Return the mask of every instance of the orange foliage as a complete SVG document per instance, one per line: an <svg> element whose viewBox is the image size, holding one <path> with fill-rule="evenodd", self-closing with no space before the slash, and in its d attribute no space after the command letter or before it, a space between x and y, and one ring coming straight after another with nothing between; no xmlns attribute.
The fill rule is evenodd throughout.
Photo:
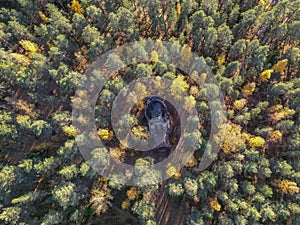
<svg viewBox="0 0 300 225"><path fill-rule="evenodd" d="M275 71L278 72L283 72L286 67L288 63L288 60L287 59L284 59L279 61L271 68Z"/></svg>
<svg viewBox="0 0 300 225"><path fill-rule="evenodd" d="M217 211L220 211L221 210L221 206L217 199L218 198L214 198L214 199L210 201L210 206L213 210Z"/></svg>
<svg viewBox="0 0 300 225"><path fill-rule="evenodd" d="M297 183L289 180L281 180L279 184L278 183L278 187L282 190L283 193L288 193L292 194L299 193L300 189L297 185Z"/></svg>
<svg viewBox="0 0 300 225"><path fill-rule="evenodd" d="M71 5L69 7L75 12L79 14L81 14L85 11L84 10L80 4L77 0L73 0Z"/></svg>
<svg viewBox="0 0 300 225"><path fill-rule="evenodd" d="M244 86L242 90L242 94L243 93L245 97L252 95L253 91L254 92L256 85L253 81L252 83L249 83Z"/></svg>

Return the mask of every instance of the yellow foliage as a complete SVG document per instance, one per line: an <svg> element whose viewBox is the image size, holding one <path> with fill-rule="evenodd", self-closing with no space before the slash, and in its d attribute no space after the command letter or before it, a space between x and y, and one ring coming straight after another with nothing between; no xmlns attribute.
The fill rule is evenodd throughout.
<svg viewBox="0 0 300 225"><path fill-rule="evenodd" d="M162 77L158 76L154 77L152 80L151 78L148 88L149 91L149 87L152 87L157 90L163 90L167 87L166 86L163 81Z"/></svg>
<svg viewBox="0 0 300 225"><path fill-rule="evenodd" d="M264 6L264 10L268 10L269 9L271 5L270 1L264 0L259 0L258 5Z"/></svg>
<svg viewBox="0 0 300 225"><path fill-rule="evenodd" d="M115 148L110 148L109 152L111 157L117 160L121 160L120 159L124 153L124 150L121 149L117 147Z"/></svg>
<svg viewBox="0 0 300 225"><path fill-rule="evenodd" d="M221 55L217 57L217 62L219 67L225 63L226 55L224 54Z"/></svg>
<svg viewBox="0 0 300 225"><path fill-rule="evenodd" d="M173 176L175 180L176 179L177 180L181 178L181 174L178 170Z"/></svg>
<svg viewBox="0 0 300 225"><path fill-rule="evenodd" d="M222 210L221 209L221 206L217 199L218 198L215 198L210 201L210 206L213 210L218 211Z"/></svg>
<svg viewBox="0 0 300 225"><path fill-rule="evenodd" d="M85 11L84 10L80 4L77 0L73 0L71 5L68 6L75 12L79 14L81 14Z"/></svg>
<svg viewBox="0 0 300 225"><path fill-rule="evenodd" d="M234 101L234 105L235 109L240 110L244 108L247 102L247 100L243 98L244 99L236 100Z"/></svg>
<svg viewBox="0 0 300 225"><path fill-rule="evenodd" d="M143 84L139 82L137 82L134 87L134 90L133 90L136 95L136 96L140 96L144 95L144 97L147 93L147 87Z"/></svg>
<svg viewBox="0 0 300 225"><path fill-rule="evenodd" d="M295 110L287 108L282 108L282 109L277 111L270 115L271 118L276 121L276 122L281 120L292 116L296 113Z"/></svg>
<svg viewBox="0 0 300 225"><path fill-rule="evenodd" d="M137 108L141 111L141 110L145 109L146 105L145 106L145 101L143 100L138 100L138 102L136 104Z"/></svg>
<svg viewBox="0 0 300 225"><path fill-rule="evenodd" d="M19 41L19 42L26 51L31 54L32 53L34 53L38 51L38 45L28 40L23 40Z"/></svg>
<svg viewBox="0 0 300 225"><path fill-rule="evenodd" d="M136 187L131 187L126 193L129 200L135 200L138 196L138 192Z"/></svg>
<svg viewBox="0 0 300 225"><path fill-rule="evenodd" d="M199 91L197 86L192 86L189 91L190 95L194 96L195 98L199 97Z"/></svg>
<svg viewBox="0 0 300 225"><path fill-rule="evenodd" d="M129 200L124 200L121 205L122 209L126 209L129 208L130 204Z"/></svg>
<svg viewBox="0 0 300 225"><path fill-rule="evenodd" d="M31 124L31 120L29 115L18 115L16 118L17 123L21 125L22 126L24 126L29 127Z"/></svg>
<svg viewBox="0 0 300 225"><path fill-rule="evenodd" d="M254 137L253 137L248 140L250 146L253 147L261 147L265 145L265 141L262 137L258 136Z"/></svg>
<svg viewBox="0 0 300 225"><path fill-rule="evenodd" d="M31 60L26 56L22 54L15 53L11 53L11 55L14 59L18 61L18 63L20 63L24 66L29 66L31 64Z"/></svg>
<svg viewBox="0 0 300 225"><path fill-rule="evenodd" d="M187 167L193 167L197 164L197 160L195 159L194 155L192 155L190 160L184 165Z"/></svg>
<svg viewBox="0 0 300 225"><path fill-rule="evenodd" d="M151 52L150 61L156 63L159 61L158 57L158 53L156 51L153 51Z"/></svg>
<svg viewBox="0 0 300 225"><path fill-rule="evenodd" d="M181 5L179 1L176 6L177 14L178 17L181 13Z"/></svg>
<svg viewBox="0 0 300 225"><path fill-rule="evenodd" d="M283 191L281 192L293 194L298 193L299 193L300 189L297 185L297 183L289 180L281 180L279 184L278 183L278 187Z"/></svg>
<svg viewBox="0 0 300 225"><path fill-rule="evenodd" d="M190 112L195 108L196 102L195 98L191 95L184 97L184 109L185 109L189 112Z"/></svg>
<svg viewBox="0 0 300 225"><path fill-rule="evenodd" d="M119 144L119 148L122 150L126 150L127 149L127 145L123 144L125 143L120 142Z"/></svg>
<svg viewBox="0 0 300 225"><path fill-rule="evenodd" d="M282 136L282 134L280 130L276 130L272 132L271 135L270 140L273 142L281 142L283 134Z"/></svg>
<svg viewBox="0 0 300 225"><path fill-rule="evenodd" d="M99 129L97 133L100 137L101 139L106 140L111 140L111 139L113 136L113 132L106 128L107 129Z"/></svg>
<svg viewBox="0 0 300 225"><path fill-rule="evenodd" d="M62 127L62 129L68 136L73 137L76 135L77 131L77 129L72 125L68 126L66 126Z"/></svg>
<svg viewBox="0 0 300 225"><path fill-rule="evenodd" d="M177 99L181 99L183 94L186 93L186 92L189 87L189 86L185 80L183 75L180 75L174 79L170 87L171 94Z"/></svg>
<svg viewBox="0 0 300 225"><path fill-rule="evenodd" d="M168 166L168 168L166 172L166 173L168 177L172 177L176 179L179 179L181 176L180 170L179 172L175 167L171 165L172 166Z"/></svg>
<svg viewBox="0 0 300 225"><path fill-rule="evenodd" d="M244 139L247 140L249 139L249 134L245 132L241 132L243 133L241 134Z"/></svg>
<svg viewBox="0 0 300 225"><path fill-rule="evenodd" d="M272 114L272 112L276 112L284 108L283 107L283 106L279 104L277 104L269 108L269 110Z"/></svg>
<svg viewBox="0 0 300 225"><path fill-rule="evenodd" d="M288 60L286 59L284 59L279 61L274 65L273 65L272 69L277 72L281 72L284 71L284 70L286 67L288 63Z"/></svg>
<svg viewBox="0 0 300 225"><path fill-rule="evenodd" d="M192 52L190 46L186 44L181 48L180 57L180 63L183 67L187 67L190 66L192 56Z"/></svg>
<svg viewBox="0 0 300 225"><path fill-rule="evenodd" d="M273 70L267 70L263 71L260 75L260 77L261 81L266 82L271 78L271 74L273 73Z"/></svg>
<svg viewBox="0 0 300 225"><path fill-rule="evenodd" d="M136 126L132 128L132 132L136 137L141 138L142 138L146 139L150 137L150 133L149 133L148 129L144 128L146 127L140 126Z"/></svg>
<svg viewBox="0 0 300 225"><path fill-rule="evenodd" d="M265 5L266 4L265 0L259 0L258 4L261 5Z"/></svg>
<svg viewBox="0 0 300 225"><path fill-rule="evenodd" d="M111 201L113 197L111 195L111 190L107 187L107 183L103 183L105 184L96 185L92 188L91 193L91 197L89 201L92 205L92 206L95 210L97 215L100 215L101 213L106 211L111 205Z"/></svg>
<svg viewBox="0 0 300 225"><path fill-rule="evenodd" d="M39 15L41 19L45 22L47 22L49 19L43 12L39 11Z"/></svg>
<svg viewBox="0 0 300 225"><path fill-rule="evenodd" d="M253 91L254 92L256 85L253 81L252 83L249 83L243 87L242 92L243 93L245 97L252 95Z"/></svg>
<svg viewBox="0 0 300 225"><path fill-rule="evenodd" d="M245 144L246 139L244 135L242 135L240 126L232 123L226 123L228 124L223 124L219 127L219 131L214 137L215 142L220 145L223 151L227 154L233 152L233 153L238 152L239 147L240 147Z"/></svg>
<svg viewBox="0 0 300 225"><path fill-rule="evenodd" d="M207 78L207 74L206 73L202 73L200 76L200 78L197 83L198 83L200 88L202 88L203 87L205 83Z"/></svg>

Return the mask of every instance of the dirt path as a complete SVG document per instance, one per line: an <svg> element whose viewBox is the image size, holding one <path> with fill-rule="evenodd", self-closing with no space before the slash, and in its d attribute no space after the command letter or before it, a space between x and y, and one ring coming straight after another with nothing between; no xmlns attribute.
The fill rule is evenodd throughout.
<svg viewBox="0 0 300 225"><path fill-rule="evenodd" d="M186 224L187 215L189 214L188 211L188 207L181 198L178 198L170 196L167 193L166 187L166 183L164 182L159 191L159 194L156 201L156 216L155 214L157 224L160 225L182 225Z"/></svg>

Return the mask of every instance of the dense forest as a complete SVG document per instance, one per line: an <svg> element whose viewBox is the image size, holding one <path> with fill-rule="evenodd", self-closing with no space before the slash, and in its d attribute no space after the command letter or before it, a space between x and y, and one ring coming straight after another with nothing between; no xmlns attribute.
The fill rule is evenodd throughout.
<svg viewBox="0 0 300 225"><path fill-rule="evenodd" d="M295 225L300 224L300 76L299 70L300 0L78 0L0 0L0 224L38 225L69 224L138 225L175 225L179 224L198 225L216 224L223 225L269 224ZM167 102L173 124L170 140L171 149L157 149L146 151L136 151L123 145L118 139L112 125L111 113L114 102L119 95L128 95L127 99L133 104L129 114L123 115L119 121L128 123L134 136L142 140L149 138L149 131L143 117L144 101L134 102L133 95L124 91L135 80L144 78L160 81L165 79L170 81L170 96L183 101L182 110ZM86 105L79 101L77 88L99 57L112 50L134 42L142 43L129 49L123 54L135 62L133 55L145 56L148 60L129 64L126 58L114 54L108 57L109 64L118 69L105 83L95 100L94 110L96 131L105 146L93 149L90 153L91 159L87 160L80 151L76 137L80 131L72 121L73 105ZM105 176L93 169L93 163L109 164L107 156L126 164L136 166L139 179L134 185L127 185L122 176ZM169 162L163 170L154 172L147 169L168 157L180 142L181 136L193 143L193 152L181 168ZM217 84L205 83L208 73L199 74L200 80L196 82L188 72L180 69L175 63L162 59L171 58L164 42L169 43L180 62L192 68L192 61L195 55L205 64L215 79ZM196 115L185 118L189 129L182 128L178 117L183 110L188 112L194 110ZM203 171L198 167L207 152L211 151L212 162ZM137 83L134 87L136 97L147 93L147 83ZM213 120L216 116L219 120L217 132L212 134ZM222 101L210 101L210 97L219 91ZM147 44L149 40L155 40L155 46L151 49ZM219 152L212 157L213 149L219 145Z"/></svg>

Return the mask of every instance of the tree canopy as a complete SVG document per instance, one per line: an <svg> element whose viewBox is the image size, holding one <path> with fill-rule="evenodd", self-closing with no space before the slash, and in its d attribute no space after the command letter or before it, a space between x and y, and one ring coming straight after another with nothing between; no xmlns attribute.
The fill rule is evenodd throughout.
<svg viewBox="0 0 300 225"><path fill-rule="evenodd" d="M300 212L300 63L299 31L300 27L300 0L168 0L123 0L51 0L47 1L7 0L0 4L0 224L151 224L299 224ZM133 105L129 112L121 117L119 122L121 126L129 124L131 133L138 139L146 139L150 136L143 112L145 107L144 100L134 101L149 91L149 87L168 91L173 98L183 102L179 110L166 100L170 120L173 124L170 134L170 150L135 151L119 141L113 128L111 114L114 102L119 94L138 79L150 79L150 83L136 84L132 93L125 98L124 103ZM117 54L110 54L106 62L106 71L114 71L96 98L94 127L99 138L106 147L94 147L90 153L91 159L87 161L76 146L75 137L81 131L72 124L72 105L84 105L75 95L75 91L95 61L108 51L136 41L142 42L125 49L122 57ZM180 134L184 140L194 143L195 150L181 169L172 161L160 171L153 169L154 165L166 159L182 142ZM137 167L131 175L127 170L110 178L97 173L93 168L107 168L111 159ZM170 63L170 59L177 60L179 67L186 67L192 70L206 64L218 82L210 83L210 75L206 73L198 74L199 80L195 81L192 75ZM215 159L203 172L198 168L203 157ZM137 186L125 186L123 181L131 176L137 179ZM214 135L211 130L214 119L223 122ZM195 115L185 118L179 118L180 113L195 111ZM189 129L181 128L181 119L186 119ZM156 46L147 46L146 40L157 40ZM224 106L215 100L222 94L224 98ZM169 52L164 45L164 41L172 43ZM212 150L217 146L221 149L216 155ZM226 111L226 119L220 110L224 107ZM165 175L169 179L161 181ZM193 54L200 56L195 60Z"/></svg>

